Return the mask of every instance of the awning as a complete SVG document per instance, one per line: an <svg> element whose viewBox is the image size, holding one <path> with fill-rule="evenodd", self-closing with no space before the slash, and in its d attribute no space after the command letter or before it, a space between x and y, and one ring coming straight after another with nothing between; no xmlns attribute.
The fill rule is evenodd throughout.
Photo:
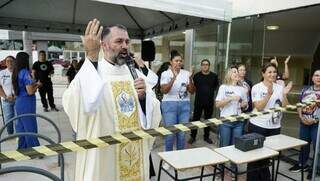
<svg viewBox="0 0 320 181"><path fill-rule="evenodd" d="M79 34L83 33L85 27L90 19L97 18L101 21L103 25L122 24L127 27L132 38L144 38L149 36L153 36L169 32L187 29L208 23L214 20L225 21L230 21L232 5L230 1L226 0L101 0L97 1L85 0L0 0L0 28L10 30L47 32Z"/></svg>

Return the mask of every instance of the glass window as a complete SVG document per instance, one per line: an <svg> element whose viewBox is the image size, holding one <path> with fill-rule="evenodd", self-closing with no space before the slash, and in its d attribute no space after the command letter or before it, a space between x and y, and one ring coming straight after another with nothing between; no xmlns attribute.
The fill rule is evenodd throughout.
<svg viewBox="0 0 320 181"><path fill-rule="evenodd" d="M213 23L194 29L194 40L193 49L192 64L195 68L195 73L200 71L200 64L203 59L208 59L210 62L210 70L217 73L220 81L224 73L224 65L226 53L226 49L227 33L228 23L224 22L213 22ZM216 117L218 112L215 108L213 116ZM194 100L191 99L192 103L192 108Z"/></svg>
<svg viewBox="0 0 320 181"><path fill-rule="evenodd" d="M78 57L78 52L72 52L71 56L72 55L71 59L72 58L73 59L77 59Z"/></svg>
<svg viewBox="0 0 320 181"><path fill-rule="evenodd" d="M247 68L247 78L253 82L256 83L260 81L261 76L255 76L260 74L260 68L263 63L264 51L264 38L265 34L264 27L264 20L256 17L251 17L249 18L245 18L234 20L232 24L230 39L229 60L229 64L245 64Z"/></svg>
<svg viewBox="0 0 320 181"><path fill-rule="evenodd" d="M0 40L0 50L23 50L23 45L22 40Z"/></svg>
<svg viewBox="0 0 320 181"><path fill-rule="evenodd" d="M79 58L81 59L85 59L85 52L79 52Z"/></svg>

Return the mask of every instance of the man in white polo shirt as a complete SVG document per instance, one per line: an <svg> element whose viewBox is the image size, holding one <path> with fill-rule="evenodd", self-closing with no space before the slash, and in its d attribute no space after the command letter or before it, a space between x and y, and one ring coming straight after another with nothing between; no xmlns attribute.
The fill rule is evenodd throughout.
<svg viewBox="0 0 320 181"><path fill-rule="evenodd" d="M12 82L12 73L14 57L10 56L7 56L5 60L7 68L1 71L0 72L0 93L2 106L4 117L4 124L9 120L15 116L14 106L15 102L15 99L13 91ZM7 131L9 135L14 133L13 123L12 123L7 127Z"/></svg>

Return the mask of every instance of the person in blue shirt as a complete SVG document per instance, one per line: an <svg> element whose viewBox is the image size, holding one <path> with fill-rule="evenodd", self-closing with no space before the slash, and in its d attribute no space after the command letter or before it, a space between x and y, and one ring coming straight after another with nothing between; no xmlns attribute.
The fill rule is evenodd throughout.
<svg viewBox="0 0 320 181"><path fill-rule="evenodd" d="M13 68L12 79L13 89L15 93L16 97L15 108L17 116L22 114L31 113L36 113L36 100L35 93L40 85L41 87L41 82L34 82L31 76L29 68L29 55L24 52L19 52L16 57L16 61ZM26 132L31 132L36 133L38 132L37 128L37 124L36 117L24 117L17 120L15 127L17 133ZM28 148L30 147L39 146L39 142L37 137L32 136L20 136L18 143L18 149Z"/></svg>

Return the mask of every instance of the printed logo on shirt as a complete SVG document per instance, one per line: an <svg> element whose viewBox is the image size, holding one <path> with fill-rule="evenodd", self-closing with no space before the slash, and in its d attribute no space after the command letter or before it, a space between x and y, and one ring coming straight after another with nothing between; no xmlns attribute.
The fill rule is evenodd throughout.
<svg viewBox="0 0 320 181"><path fill-rule="evenodd" d="M10 78L10 75L4 75L0 78L7 79L5 78Z"/></svg>
<svg viewBox="0 0 320 181"><path fill-rule="evenodd" d="M319 119L320 117L320 104L312 104L302 108L302 114L308 118L317 119ZM307 90L302 94L302 98L301 101L303 102L307 102L311 101L320 100L320 92L318 91L311 90Z"/></svg>
<svg viewBox="0 0 320 181"><path fill-rule="evenodd" d="M41 64L40 67L40 68L42 71L46 71L48 68L49 67L45 64Z"/></svg>
<svg viewBox="0 0 320 181"><path fill-rule="evenodd" d="M11 76L9 75L3 75L1 76L2 84L6 84L6 82L11 81Z"/></svg>
<svg viewBox="0 0 320 181"><path fill-rule="evenodd" d="M225 94L226 96L230 96L234 95L234 92L232 91L226 91Z"/></svg>
<svg viewBox="0 0 320 181"><path fill-rule="evenodd" d="M272 115L272 123L274 124L278 124L280 121L282 117L282 112L274 112ZM280 99L277 99L275 102L275 108L280 107L282 107L282 103Z"/></svg>
<svg viewBox="0 0 320 181"><path fill-rule="evenodd" d="M187 84L185 83L181 83L181 86L180 86L178 94L180 99L183 99L187 97L188 96L187 89Z"/></svg>

